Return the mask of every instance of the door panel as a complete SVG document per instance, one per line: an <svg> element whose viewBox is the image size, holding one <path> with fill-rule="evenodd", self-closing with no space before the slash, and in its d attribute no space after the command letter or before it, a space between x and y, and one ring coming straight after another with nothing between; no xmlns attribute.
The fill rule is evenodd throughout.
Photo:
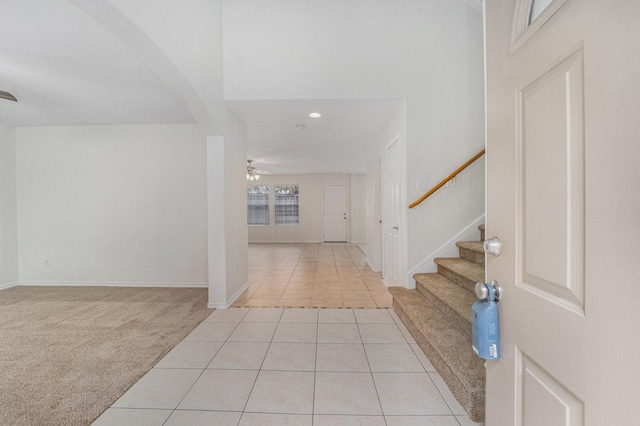
<svg viewBox="0 0 640 426"><path fill-rule="evenodd" d="M517 353L518 379L517 389L519 390L517 404L521 412L520 417L523 425L558 425L579 426L584 424L584 406L583 402L537 364L522 352Z"/></svg>
<svg viewBox="0 0 640 426"><path fill-rule="evenodd" d="M519 241L520 250L518 283L533 293L580 313L584 312L584 164L583 54L581 48L536 77L518 92L519 105L518 122L518 147Z"/></svg>

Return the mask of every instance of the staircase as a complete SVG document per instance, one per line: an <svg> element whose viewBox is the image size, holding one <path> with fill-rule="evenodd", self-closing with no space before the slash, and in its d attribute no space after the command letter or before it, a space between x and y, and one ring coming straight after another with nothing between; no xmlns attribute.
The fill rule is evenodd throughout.
<svg viewBox="0 0 640 426"><path fill-rule="evenodd" d="M457 242L460 258L437 258L433 261L438 265L438 273L425 273L415 274L416 290L409 290L398 286L388 289L393 296L393 308L450 389L452 393L474 422L484 421L485 377L484 360L480 359L472 350L471 324L471 307L476 299L474 291L475 282L484 282L484 253L483 249L484 225L479 225L481 241Z"/></svg>

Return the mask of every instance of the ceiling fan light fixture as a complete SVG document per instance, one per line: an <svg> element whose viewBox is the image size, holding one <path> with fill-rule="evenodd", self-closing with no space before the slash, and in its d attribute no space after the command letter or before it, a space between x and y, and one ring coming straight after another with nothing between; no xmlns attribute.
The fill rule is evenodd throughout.
<svg viewBox="0 0 640 426"><path fill-rule="evenodd" d="M17 98L15 96L8 92L4 91L0 91L0 97L1 99L5 99L11 101L17 102Z"/></svg>
<svg viewBox="0 0 640 426"><path fill-rule="evenodd" d="M251 164L253 160L247 160L248 163L247 168L247 172L246 179L249 181L257 181L260 177L256 170Z"/></svg>
<svg viewBox="0 0 640 426"><path fill-rule="evenodd" d="M317 112L313 112L309 114L309 117L314 118L319 118L323 115Z"/></svg>

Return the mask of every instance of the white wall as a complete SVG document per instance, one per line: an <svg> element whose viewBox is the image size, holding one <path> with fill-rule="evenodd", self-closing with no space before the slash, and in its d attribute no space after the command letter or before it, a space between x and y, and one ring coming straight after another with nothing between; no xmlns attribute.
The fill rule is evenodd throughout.
<svg viewBox="0 0 640 426"><path fill-rule="evenodd" d="M141 125L137 126L90 126L21 128L17 130L18 231L20 246L20 282L26 284L81 284L85 283L175 285L207 286L207 234L205 137L196 125Z"/></svg>
<svg viewBox="0 0 640 426"><path fill-rule="evenodd" d="M434 185L484 147L482 13L462 0L366 0L311 2L295 0L235 0L224 3L224 90L226 99L339 99L404 98L406 102L405 118L399 129L402 160L401 191L402 209L400 224L402 285L409 285L409 271L479 217L484 211L484 163L478 163L459 178L456 188L442 192L419 208L409 211L406 206L423 192L416 190L416 180L422 180ZM390 140L384 134L369 150L369 158L375 158ZM373 224L368 224L368 239Z"/></svg>
<svg viewBox="0 0 640 426"><path fill-rule="evenodd" d="M19 280L18 267L17 218L16 177L16 142L15 129L4 125L0 125L0 289L17 284Z"/></svg>
<svg viewBox="0 0 640 426"><path fill-rule="evenodd" d="M123 19L113 19L113 13L99 13L95 18L100 20L112 31L120 36L185 102L207 137L207 146L219 155L207 155L207 170L210 186L207 190L208 205L216 208L208 208L209 238L209 307L227 307L248 285L247 233L246 224L246 205L237 195L243 186L242 182L246 168L246 126L228 107L223 99L222 40L222 0L186 0L178 2L171 0L156 1L151 8L147 2L132 2L128 0L105 0ZM123 30L131 23L135 25L133 29ZM213 175L217 180L214 186Z"/></svg>
<svg viewBox="0 0 640 426"><path fill-rule="evenodd" d="M434 59L434 65L431 75L434 81L442 84L430 86L423 96L407 97L407 117L409 140L407 151L407 202L412 202L425 192L416 189L417 180L428 181L430 188L447 176L484 147L484 94L482 29L482 16L476 9L459 1L457 6L443 14L435 27L448 36L442 39L442 49ZM459 175L455 188L443 188L417 207L408 211L407 226L411 233L408 249L408 267L410 271L464 229L479 219L484 213L484 156ZM419 140L412 138L412 134L421 135Z"/></svg>
<svg viewBox="0 0 640 426"><path fill-rule="evenodd" d="M270 226L248 226L249 242L323 242L323 198L325 185L347 185L348 198L352 192L350 188L351 177L347 174L309 174L307 175L263 175L258 182L259 185L270 185ZM299 218L300 222L298 226L291 225L283 226L274 224L273 187L280 184L299 185ZM363 218L352 217L350 211L347 217L351 217L347 231L349 241L351 241L349 236L355 223ZM246 185L251 184L245 180L245 195L246 193ZM246 194L243 199L246 205Z"/></svg>

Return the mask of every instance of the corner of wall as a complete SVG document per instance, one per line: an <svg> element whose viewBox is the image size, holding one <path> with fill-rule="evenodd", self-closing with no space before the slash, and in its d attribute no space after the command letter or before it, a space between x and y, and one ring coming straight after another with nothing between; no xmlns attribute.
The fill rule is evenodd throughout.
<svg viewBox="0 0 640 426"><path fill-rule="evenodd" d="M13 282L13 283L0 284L0 291L3 290L18 286L21 283L17 282Z"/></svg>
<svg viewBox="0 0 640 426"><path fill-rule="evenodd" d="M413 277L414 274L419 273L432 273L437 271L437 267L434 261L435 258L444 257L457 257L459 253L455 242L462 241L473 241L478 239L479 233L478 226L484 223L485 215L483 214L450 239L447 242L437 249L409 271L407 275L408 284L407 288L411 289L415 289L416 283Z"/></svg>
<svg viewBox="0 0 640 426"><path fill-rule="evenodd" d="M0 290L18 285L19 279L18 234L17 203L17 159L16 128L0 124Z"/></svg>
<svg viewBox="0 0 640 426"><path fill-rule="evenodd" d="M219 302L211 301L211 297L209 298L209 302L207 305L208 308L221 309L227 309L237 300L240 295L246 291L249 287L250 283L247 281L238 291L225 302L221 303Z"/></svg>

